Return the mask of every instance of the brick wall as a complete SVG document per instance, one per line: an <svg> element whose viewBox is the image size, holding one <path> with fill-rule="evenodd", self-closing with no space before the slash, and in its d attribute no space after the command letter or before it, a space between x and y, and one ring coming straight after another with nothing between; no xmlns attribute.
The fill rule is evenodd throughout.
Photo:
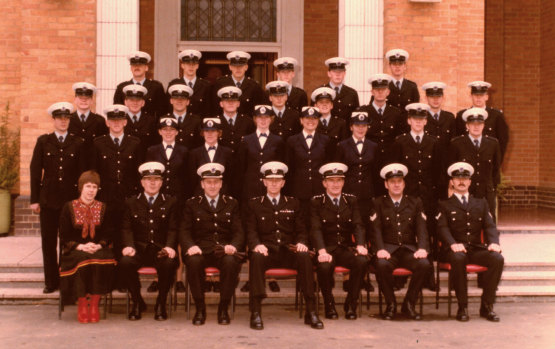
<svg viewBox="0 0 555 349"><path fill-rule="evenodd" d="M148 53L154 58L154 22L155 0L140 0L139 23L139 49ZM147 78L153 78L156 61L155 63L154 60L149 63L149 70L147 73Z"/></svg>
<svg viewBox="0 0 555 349"><path fill-rule="evenodd" d="M314 89L328 81L327 73L327 69L324 63L326 59L337 56L338 54L338 0L305 0L304 7L304 88L307 92L309 97Z"/></svg>

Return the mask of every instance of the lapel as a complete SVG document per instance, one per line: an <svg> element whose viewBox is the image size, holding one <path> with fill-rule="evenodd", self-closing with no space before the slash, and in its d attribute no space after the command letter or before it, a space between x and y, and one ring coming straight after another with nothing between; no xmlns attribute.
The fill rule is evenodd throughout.
<svg viewBox="0 0 555 349"><path fill-rule="evenodd" d="M297 139L297 141L303 148L307 152L310 150L308 146L305 137L304 139L304 135L301 130L301 132L296 135ZM313 141L314 143L314 139L313 137ZM294 137L296 136L291 136Z"/></svg>
<svg viewBox="0 0 555 349"><path fill-rule="evenodd" d="M124 133L122 138L121 141L119 148L122 149L127 145L129 137L127 134L128 133ZM115 149L115 145L113 141L109 135L110 140L114 147Z"/></svg>
<svg viewBox="0 0 555 349"><path fill-rule="evenodd" d="M250 135L245 137L245 142L249 145L253 146L259 151L263 150L262 149L262 147L260 145L260 141L255 130L255 132ZM269 137L267 137L265 145L268 143Z"/></svg>
<svg viewBox="0 0 555 349"><path fill-rule="evenodd" d="M214 154L214 157L212 162L217 162L219 163L224 164L224 162L222 158L223 154L222 155L221 145L218 143L216 150ZM209 157L208 152L205 147L205 145L203 145L203 151L205 155L205 160L207 160L207 162L211 162Z"/></svg>
<svg viewBox="0 0 555 349"><path fill-rule="evenodd" d="M467 206L468 206L466 209L460 200L459 200L455 194L453 194L449 200L451 200L453 205L459 208L464 211L468 211L469 206L470 206L470 196L468 193L468 202L469 202Z"/></svg>
<svg viewBox="0 0 555 349"><path fill-rule="evenodd" d="M397 209L399 212L403 210L408 204L408 197L405 195L403 195L401 200L400 203L399 208Z"/></svg>

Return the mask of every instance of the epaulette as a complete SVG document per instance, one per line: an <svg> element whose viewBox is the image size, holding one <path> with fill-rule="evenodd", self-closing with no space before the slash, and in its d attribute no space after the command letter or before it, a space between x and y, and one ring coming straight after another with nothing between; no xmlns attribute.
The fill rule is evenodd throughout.
<svg viewBox="0 0 555 349"><path fill-rule="evenodd" d="M455 141L454 140L459 139L465 137L465 135L461 135L457 136L453 138L452 139L451 141Z"/></svg>
<svg viewBox="0 0 555 349"><path fill-rule="evenodd" d="M263 196L255 196L257 197L253 197L248 200L253 201L260 199L262 199L265 197Z"/></svg>
<svg viewBox="0 0 555 349"><path fill-rule="evenodd" d="M486 138L493 141L498 142L499 142L497 138L486 135L483 135L483 138Z"/></svg>
<svg viewBox="0 0 555 349"><path fill-rule="evenodd" d="M395 140L400 139L398 138L404 137L408 134L407 133L403 133L401 134L397 136L396 136Z"/></svg>

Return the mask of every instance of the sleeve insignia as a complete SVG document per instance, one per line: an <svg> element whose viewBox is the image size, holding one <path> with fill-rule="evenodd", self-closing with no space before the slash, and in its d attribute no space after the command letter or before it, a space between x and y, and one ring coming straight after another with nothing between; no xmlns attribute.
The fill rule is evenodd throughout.
<svg viewBox="0 0 555 349"><path fill-rule="evenodd" d="M377 217L377 215L375 212L371 217L370 215L370 220L373 221L375 221Z"/></svg>
<svg viewBox="0 0 555 349"><path fill-rule="evenodd" d="M436 218L436 220L440 218L441 216L441 212L439 213L438 214L435 218Z"/></svg>
<svg viewBox="0 0 555 349"><path fill-rule="evenodd" d="M426 221L427 220L427 216L422 212L421 213L422 218Z"/></svg>

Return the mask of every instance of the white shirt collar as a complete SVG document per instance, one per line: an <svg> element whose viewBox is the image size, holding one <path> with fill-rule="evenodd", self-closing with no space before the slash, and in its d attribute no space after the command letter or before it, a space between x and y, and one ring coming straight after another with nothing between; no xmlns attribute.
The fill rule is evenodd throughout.
<svg viewBox="0 0 555 349"><path fill-rule="evenodd" d="M355 145L356 145L356 144L359 140L353 135L352 137L354 141ZM364 139L361 139L362 142L364 142Z"/></svg>
<svg viewBox="0 0 555 349"><path fill-rule="evenodd" d="M313 139L314 139L315 132L311 133L307 133L303 128L302 132L305 139L307 139L305 138L309 135L312 135Z"/></svg>
<svg viewBox="0 0 555 349"><path fill-rule="evenodd" d="M326 191L326 194L328 197L332 202L333 204L335 198L336 199L338 200L338 204L339 203L341 195L337 196L338 197L333 197L328 193Z"/></svg>
<svg viewBox="0 0 555 349"><path fill-rule="evenodd" d="M280 112L282 113L282 117L284 113L286 108L285 109L285 105L282 109L277 109L276 107L272 106L272 110L273 109L276 116L277 118L278 113Z"/></svg>
<svg viewBox="0 0 555 349"><path fill-rule="evenodd" d="M192 80L188 80L187 78L183 77L183 81L184 80L186 85L188 86L190 82L191 84L192 82L193 87L194 86L197 79L196 75Z"/></svg>
<svg viewBox="0 0 555 349"><path fill-rule="evenodd" d="M329 87L335 90L336 86L339 90L340 91L341 91L343 84L344 83L342 83L338 85L333 84L330 80L329 85L331 86Z"/></svg>
<svg viewBox="0 0 555 349"><path fill-rule="evenodd" d="M118 138L120 142L121 144L121 142L124 137L124 133L120 134L122 135L117 136L117 137L110 133L110 138L111 136L112 140L115 140L115 138Z"/></svg>
<svg viewBox="0 0 555 349"><path fill-rule="evenodd" d="M145 191L144 193L145 197L148 203L150 196ZM159 194L159 193L156 194L152 196L154 198L153 202L155 202Z"/></svg>
<svg viewBox="0 0 555 349"><path fill-rule="evenodd" d="M418 134L417 134L411 130L410 133L413 139L416 141L416 137L419 136L420 136L420 141L422 141L424 136L424 132L422 132Z"/></svg>
<svg viewBox="0 0 555 349"><path fill-rule="evenodd" d="M462 196L464 195L466 198L467 204L469 200L469 194L468 192L464 194L454 193L453 193L458 199L461 203L463 203Z"/></svg>
<svg viewBox="0 0 555 349"><path fill-rule="evenodd" d="M229 122L230 119L233 119L234 121L234 123L237 115L237 113L233 114L234 115L229 116L225 113L223 113L224 116L227 121Z"/></svg>
<svg viewBox="0 0 555 349"><path fill-rule="evenodd" d="M396 78L393 78L392 81L395 86L397 85L397 80L400 83L401 88L402 87L404 80L404 78L402 78L398 80L394 79Z"/></svg>
<svg viewBox="0 0 555 349"><path fill-rule="evenodd" d="M56 138L60 139L59 138L60 136L63 137L64 141L65 140L68 134L67 130L64 134L63 132L63 134L58 132L59 131L54 131L54 132L56 136Z"/></svg>
<svg viewBox="0 0 555 349"><path fill-rule="evenodd" d="M83 113L77 110L76 113L79 119L80 119L82 114L83 115L85 116L85 122L88 119L88 115L89 117L91 111L89 110L87 110L87 111Z"/></svg>
<svg viewBox="0 0 555 349"><path fill-rule="evenodd" d="M237 80L232 76L231 76L233 81L234 81L235 86L238 84L236 83L241 83L241 86L242 84L245 79L245 78L244 76L241 80Z"/></svg>
<svg viewBox="0 0 555 349"><path fill-rule="evenodd" d="M479 144L481 144L482 138L482 136L481 136L477 138L472 137L469 133L468 135L469 137L473 144L475 140L478 140Z"/></svg>
<svg viewBox="0 0 555 349"><path fill-rule="evenodd" d="M403 197L401 196L402 197L397 200L394 200L390 195L390 199L391 199L393 204L395 204L395 202L398 202L400 204L402 200Z"/></svg>
<svg viewBox="0 0 555 349"><path fill-rule="evenodd" d="M142 111L140 111L136 114L134 114L130 111L129 110L128 115L131 120L133 120L133 116L136 115L137 117L137 121L139 121L141 117Z"/></svg>
<svg viewBox="0 0 555 349"><path fill-rule="evenodd" d="M133 78L132 77L133 84L135 84L139 83L140 85L144 85L145 80L146 82L146 76L143 80L139 81L138 81Z"/></svg>
<svg viewBox="0 0 555 349"><path fill-rule="evenodd" d="M376 105L375 102L372 102L372 105L375 109L377 113L379 108L380 109L382 110L382 115L385 111L386 105L388 104L384 103L383 107L382 105L381 107Z"/></svg>
<svg viewBox="0 0 555 349"><path fill-rule="evenodd" d="M175 149L175 140L174 142L170 144L165 142L166 141L161 142L163 143L164 149L166 149L168 145L171 145L173 149L174 147Z"/></svg>
<svg viewBox="0 0 555 349"><path fill-rule="evenodd" d="M331 118L331 113L326 116L322 116L321 115L320 120L326 120L328 123L328 125Z"/></svg>
<svg viewBox="0 0 555 349"><path fill-rule="evenodd" d="M206 143L205 144L205 148L208 152L208 148L211 146ZM217 142L214 146L216 149L217 151L218 144Z"/></svg>
<svg viewBox="0 0 555 349"><path fill-rule="evenodd" d="M183 120L184 120L187 114L186 110L185 113L181 115L176 114L178 113L173 112L173 114L178 121L180 116L182 119Z"/></svg>
<svg viewBox="0 0 555 349"><path fill-rule="evenodd" d="M262 132L261 130L257 129L256 130L257 137L260 137L260 135ZM270 131L271 130L268 130L263 133L267 134L265 135L269 137Z"/></svg>
<svg viewBox="0 0 555 349"><path fill-rule="evenodd" d="M217 206L219 199L220 194L219 196L219 194L213 199L208 196L205 193L205 198L206 198L209 205L210 205L211 200L215 200L214 206Z"/></svg>
<svg viewBox="0 0 555 349"><path fill-rule="evenodd" d="M267 194L266 197L267 195L267 197L270 201L271 203L273 199L276 199L276 202L279 203L280 198L280 194L278 194L275 198L269 197L271 196Z"/></svg>

